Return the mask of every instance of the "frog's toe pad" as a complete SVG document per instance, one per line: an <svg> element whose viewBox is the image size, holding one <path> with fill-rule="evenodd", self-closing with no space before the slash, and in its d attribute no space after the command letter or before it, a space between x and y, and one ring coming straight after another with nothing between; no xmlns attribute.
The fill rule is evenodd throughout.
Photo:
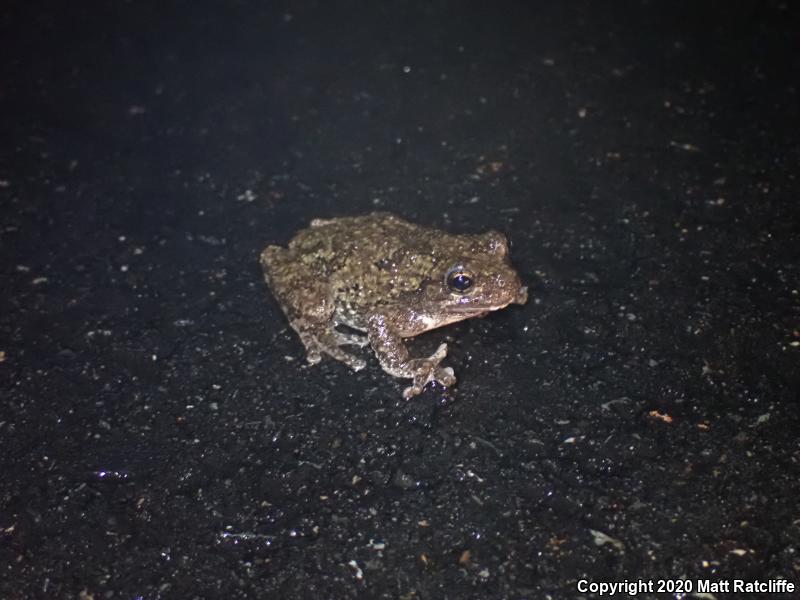
<svg viewBox="0 0 800 600"><path fill-rule="evenodd" d="M434 379L445 386L450 386L456 383L456 378L453 369L450 367L443 367L445 368L439 369Z"/></svg>
<svg viewBox="0 0 800 600"><path fill-rule="evenodd" d="M413 385L408 387L403 390L403 396L405 399L409 399L415 396L420 394L422 392L422 388L415 385Z"/></svg>
<svg viewBox="0 0 800 600"><path fill-rule="evenodd" d="M430 356L428 360L432 361L434 365L437 364L447 356L447 349L448 347L446 343L441 343L435 352Z"/></svg>
<svg viewBox="0 0 800 600"><path fill-rule="evenodd" d="M403 397L407 399L420 394L425 386L429 383L433 382L437 382L446 387L453 385L457 381L453 370L450 366L442 368L433 366L427 372L420 370L414 377L414 383L403 391Z"/></svg>

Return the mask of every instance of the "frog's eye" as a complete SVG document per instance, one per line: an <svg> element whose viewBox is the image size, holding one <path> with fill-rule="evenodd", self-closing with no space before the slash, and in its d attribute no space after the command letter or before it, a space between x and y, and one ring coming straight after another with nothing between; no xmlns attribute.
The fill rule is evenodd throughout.
<svg viewBox="0 0 800 600"><path fill-rule="evenodd" d="M461 294L465 293L473 286L474 280L473 275L468 271L462 268L458 267L448 272L446 279L447 286L453 291Z"/></svg>

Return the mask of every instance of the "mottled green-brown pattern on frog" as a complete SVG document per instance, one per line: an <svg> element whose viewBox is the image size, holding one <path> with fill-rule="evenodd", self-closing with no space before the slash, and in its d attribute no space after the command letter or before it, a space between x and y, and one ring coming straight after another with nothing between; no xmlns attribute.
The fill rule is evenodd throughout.
<svg viewBox="0 0 800 600"><path fill-rule="evenodd" d="M513 303L524 304L527 300L527 289L510 263L506 238L495 230L477 235L453 234L414 224L388 213L374 213L363 216L313 220L308 228L297 233L287 247L269 246L260 255L267 283L306 348L308 363L317 364L324 353L359 371L365 362L342 347L370 345L384 370L396 377L413 379L412 385L404 390L403 395L409 397L419 394L428 382L437 381L446 386L455 384L453 369L439 365L448 350L444 343L428 358L411 358L403 340L447 324L483 315Z"/></svg>

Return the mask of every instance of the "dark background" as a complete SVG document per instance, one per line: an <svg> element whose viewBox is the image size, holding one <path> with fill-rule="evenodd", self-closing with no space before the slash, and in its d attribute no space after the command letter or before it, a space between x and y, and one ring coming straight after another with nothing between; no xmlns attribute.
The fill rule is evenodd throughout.
<svg viewBox="0 0 800 600"><path fill-rule="evenodd" d="M0 598L577 598L576 580L800 578L800 416L800 240L798 233L800 10L791 2L434 2L4 3L0 13ZM302 348L263 282L256 257L267 243L284 243L312 218L361 214L377 208L456 233L500 229L510 237L514 262L532 293L531 303L424 335L412 345L417 354L447 339L459 386L403 402L400 382L382 372L373 357L358 375L331 360L306 368Z"/></svg>

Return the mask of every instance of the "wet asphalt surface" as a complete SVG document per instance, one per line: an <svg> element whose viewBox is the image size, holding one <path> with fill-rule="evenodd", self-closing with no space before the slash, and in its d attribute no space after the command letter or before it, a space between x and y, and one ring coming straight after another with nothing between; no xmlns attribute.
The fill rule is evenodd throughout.
<svg viewBox="0 0 800 600"><path fill-rule="evenodd" d="M617 3L467 4L440 1L415 3L173 3L5 4L0 11L0 396L0 598L581 598L577 581L800 579L800 353L799 10L788 3ZM512 241L512 258L533 295L530 303L429 333L411 342L418 355L447 340L459 385L402 401L404 384L381 371L373 357L357 375L330 359L312 368L263 282L256 257L267 243L284 243L312 218L360 214L378 209L454 232L504 231ZM789 597L730 593L715 598Z"/></svg>

